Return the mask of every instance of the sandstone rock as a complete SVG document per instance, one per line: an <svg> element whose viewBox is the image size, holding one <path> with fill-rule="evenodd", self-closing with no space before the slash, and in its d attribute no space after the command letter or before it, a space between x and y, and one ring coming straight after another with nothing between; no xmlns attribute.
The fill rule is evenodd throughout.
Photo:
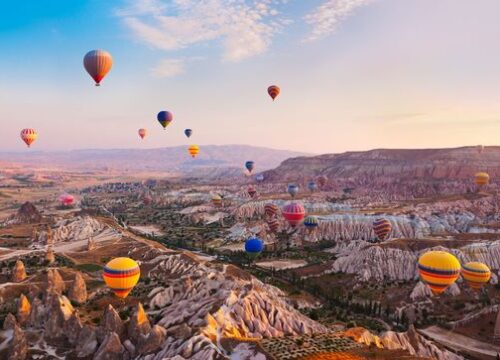
<svg viewBox="0 0 500 360"><path fill-rule="evenodd" d="M25 295L23 294L22 293L19 299L17 310L17 320L20 325L24 325L28 321L31 311L31 306L29 301Z"/></svg>
<svg viewBox="0 0 500 360"><path fill-rule="evenodd" d="M119 315L113 307L113 306L109 304L105 310L103 315L103 319L100 324L99 328L97 330L97 337L100 342L104 341L107 335L112 332L119 336L120 339L124 339L126 330L124 324Z"/></svg>
<svg viewBox="0 0 500 360"><path fill-rule="evenodd" d="M166 329L158 325L154 325L150 332L147 336L143 336L139 343L137 350L139 354L146 355L144 354L152 353L160 349L166 337Z"/></svg>
<svg viewBox="0 0 500 360"><path fill-rule="evenodd" d="M45 255L45 260L49 265L54 263L55 261L55 255L53 250L52 247L48 247L48 248Z"/></svg>
<svg viewBox="0 0 500 360"><path fill-rule="evenodd" d="M27 277L24 264L21 260L17 260L14 268L11 275L11 281L16 283L22 281Z"/></svg>
<svg viewBox="0 0 500 360"><path fill-rule="evenodd" d="M123 345L127 351L130 355L132 357L134 357L136 352L136 349L133 343L128 339L123 342Z"/></svg>
<svg viewBox="0 0 500 360"><path fill-rule="evenodd" d="M496 339L500 339L500 307L499 309L496 318L496 320L494 330L494 338Z"/></svg>
<svg viewBox="0 0 500 360"><path fill-rule="evenodd" d="M47 295L53 294L62 295L66 288L66 286L58 270L56 269L49 269L47 270L46 279L46 285L45 290Z"/></svg>
<svg viewBox="0 0 500 360"><path fill-rule="evenodd" d="M15 326L17 326L17 322L15 317L12 313L8 313L4 320L3 327L4 330L14 329Z"/></svg>
<svg viewBox="0 0 500 360"><path fill-rule="evenodd" d="M89 237L87 243L87 251L91 251L95 249L96 245L95 246L95 242L92 237Z"/></svg>
<svg viewBox="0 0 500 360"><path fill-rule="evenodd" d="M15 215L8 220L8 223L16 224L39 223L42 219L41 215L35 206L30 202L25 202L19 209Z"/></svg>
<svg viewBox="0 0 500 360"><path fill-rule="evenodd" d="M8 359L11 360L23 360L27 358L28 346L26 338L21 328L17 325L15 325L13 331L13 336L10 342L9 346Z"/></svg>
<svg viewBox="0 0 500 360"><path fill-rule="evenodd" d="M138 303L136 309L130 319L128 327L128 337L137 345L142 336L147 335L151 330L151 325L149 320L147 316L141 303Z"/></svg>
<svg viewBox="0 0 500 360"><path fill-rule="evenodd" d="M31 310L30 315L28 320L28 324L33 327L38 328L42 327L45 321L46 311L46 309L41 300L37 297L35 297L31 306Z"/></svg>
<svg viewBox="0 0 500 360"><path fill-rule="evenodd" d="M72 283L68 294L68 298L72 301L78 304L82 304L86 302L87 300L87 292L85 280L80 272L76 272L74 280L73 283Z"/></svg>
<svg viewBox="0 0 500 360"><path fill-rule="evenodd" d="M419 281L412 291L410 295L410 299L414 301L417 300L425 299L426 298L433 297L432 291L430 289L427 285L420 281Z"/></svg>
<svg viewBox="0 0 500 360"><path fill-rule="evenodd" d="M96 333L96 329L86 324L81 330L78 336L78 339L76 343L76 349L78 357L86 357L92 355L96 350L98 345Z"/></svg>
<svg viewBox="0 0 500 360"><path fill-rule="evenodd" d="M65 296L54 296L49 299L50 303L46 313L47 319L45 323L45 327L44 338L51 342L63 340L67 340L68 325L65 324L75 315L75 311L70 302ZM72 331L77 329L71 329Z"/></svg>
<svg viewBox="0 0 500 360"><path fill-rule="evenodd" d="M123 358L124 348L121 343L118 334L111 332L107 334L93 358L93 360L122 360Z"/></svg>

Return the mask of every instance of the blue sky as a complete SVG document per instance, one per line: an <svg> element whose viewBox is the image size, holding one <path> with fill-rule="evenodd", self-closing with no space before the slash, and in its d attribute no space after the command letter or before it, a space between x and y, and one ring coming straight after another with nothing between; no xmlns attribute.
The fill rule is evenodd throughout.
<svg viewBox="0 0 500 360"><path fill-rule="evenodd" d="M143 0L131 1L25 0L1 2L0 10L0 150L24 150L18 134L22 128L33 127L40 136L33 148L43 150L86 148L138 148L189 144L182 133L187 126L195 130L191 141L200 145L241 143L320 153L376 148L437 147L482 144L497 144L500 131L500 23L497 18L500 4L497 0L255 0ZM103 48L113 55L115 65L100 87L96 89L82 67L82 59L87 50ZM156 113L164 109L174 112L174 120L165 133L156 122ZM283 92L273 104L265 90L269 84L278 84ZM150 136L141 142L136 131L141 127L148 128Z"/></svg>

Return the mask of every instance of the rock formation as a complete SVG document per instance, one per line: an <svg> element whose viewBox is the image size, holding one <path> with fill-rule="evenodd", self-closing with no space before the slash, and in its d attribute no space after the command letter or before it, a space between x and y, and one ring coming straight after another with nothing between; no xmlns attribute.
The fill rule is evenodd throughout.
<svg viewBox="0 0 500 360"><path fill-rule="evenodd" d="M81 273L80 272L76 272L74 280L70 286L70 287L68 294L68 298L72 301L78 304L82 304L86 302L87 300L87 290L85 281Z"/></svg>
<svg viewBox="0 0 500 360"><path fill-rule="evenodd" d="M20 325L24 325L28 321L31 311L31 306L29 301L25 295L23 294L22 293L19 299L17 310L17 320Z"/></svg>
<svg viewBox="0 0 500 360"><path fill-rule="evenodd" d="M46 283L45 290L46 294L53 294L62 295L66 288L66 286L58 270L56 269L48 269L46 275Z"/></svg>
<svg viewBox="0 0 500 360"><path fill-rule="evenodd" d="M120 339L124 339L126 334L126 329L124 324L119 315L116 311L111 304L108 304L103 314L103 318L97 331L97 336L98 340L102 342L109 333L113 333L119 336Z"/></svg>
<svg viewBox="0 0 500 360"><path fill-rule="evenodd" d="M136 309L130 319L128 326L128 337L132 340L134 344L138 344L143 336L147 336L151 330L151 325L146 313L145 312L141 303L138 303Z"/></svg>
<svg viewBox="0 0 500 360"><path fill-rule="evenodd" d="M494 338L496 339L500 339L500 306L497 314L494 330Z"/></svg>
<svg viewBox="0 0 500 360"><path fill-rule="evenodd" d="M20 327L15 323L13 330L13 335L9 345L8 360L25 360L27 357L28 348L28 344L24 333Z"/></svg>
<svg viewBox="0 0 500 360"><path fill-rule="evenodd" d="M3 326L3 330L13 330L17 323L15 316L11 313L8 313L4 320Z"/></svg>
<svg viewBox="0 0 500 360"><path fill-rule="evenodd" d="M50 265L54 263L55 261L55 254L53 250L52 246L48 246L47 249L45 256L45 261Z"/></svg>
<svg viewBox="0 0 500 360"><path fill-rule="evenodd" d="M16 283L22 281L27 277L24 264L21 260L17 260L14 268L11 275L11 281Z"/></svg>
<svg viewBox="0 0 500 360"><path fill-rule="evenodd" d="M38 223L42 221L42 217L40 213L34 205L30 202L25 202L19 209L16 214L7 220L7 224L25 224Z"/></svg>
<svg viewBox="0 0 500 360"><path fill-rule="evenodd" d="M87 243L87 251L91 251L95 249L96 245L95 244L95 240L94 242L93 237L89 237Z"/></svg>
<svg viewBox="0 0 500 360"><path fill-rule="evenodd" d="M118 335L114 331L107 334L93 358L93 360L123 360L123 354L125 350L121 343Z"/></svg>
<svg viewBox="0 0 500 360"><path fill-rule="evenodd" d="M155 352L161 348L165 340L167 332L166 329L158 325L154 325L150 332L146 336L142 336L142 337L138 344L137 348L137 352L142 355L144 355Z"/></svg>

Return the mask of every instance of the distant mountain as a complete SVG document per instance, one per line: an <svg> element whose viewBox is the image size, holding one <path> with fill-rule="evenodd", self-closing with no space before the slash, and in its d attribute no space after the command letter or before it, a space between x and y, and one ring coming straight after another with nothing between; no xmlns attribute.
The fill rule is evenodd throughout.
<svg viewBox="0 0 500 360"><path fill-rule="evenodd" d="M250 160L255 161L257 172L273 168L279 165L284 159L305 155L304 153L243 145L206 145L200 147L200 154L194 159L189 156L186 146L170 147L154 149L140 149L80 150L47 152L33 151L18 153L0 153L0 162L18 163L41 167L62 167L73 170L80 169L90 170L101 169L114 169L138 171L162 171L188 174L197 169L204 168L206 172L212 172L216 167L220 173L232 168L231 173L237 171L241 174L245 161Z"/></svg>
<svg viewBox="0 0 500 360"><path fill-rule="evenodd" d="M470 179L477 171L487 171L492 178L500 177L500 146L487 147L480 153L477 147L466 147L443 149L381 149L359 152L348 152L340 154L329 154L307 157L296 157L285 160L278 168L264 172L266 181L297 181L309 179L319 175L325 175L331 179L362 179L375 181L382 178L400 180L423 179L453 179L457 180Z"/></svg>

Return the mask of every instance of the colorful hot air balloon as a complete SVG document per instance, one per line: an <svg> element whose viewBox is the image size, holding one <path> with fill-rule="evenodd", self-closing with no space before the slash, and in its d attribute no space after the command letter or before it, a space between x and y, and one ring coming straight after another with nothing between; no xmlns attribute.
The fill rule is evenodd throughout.
<svg viewBox="0 0 500 360"><path fill-rule="evenodd" d="M188 139L190 136L191 136L193 131L191 130L193 129L186 129L185 128L184 133Z"/></svg>
<svg viewBox="0 0 500 360"><path fill-rule="evenodd" d="M85 69L94 80L96 86L100 86L100 83L110 70L113 64L113 60L111 54L106 51L102 50L92 50L87 53L84 58L83 64Z"/></svg>
<svg viewBox="0 0 500 360"><path fill-rule="evenodd" d="M63 194L59 196L59 201L63 206L67 207L71 206L74 202L74 198L72 195L68 194Z"/></svg>
<svg viewBox="0 0 500 360"><path fill-rule="evenodd" d="M315 230L319 225L318 217L310 215L306 217L303 222L304 226L311 232Z"/></svg>
<svg viewBox="0 0 500 360"><path fill-rule="evenodd" d="M130 292L138 282L140 275L140 269L138 264L132 259L125 257L114 258L104 266L103 278L106 284L115 294L117 296L121 298L126 298Z"/></svg>
<svg viewBox="0 0 500 360"><path fill-rule="evenodd" d="M28 128L24 129L23 129L20 134L21 139L25 142L28 147L30 147L32 143L36 140L38 136L37 132L34 129Z"/></svg>
<svg viewBox="0 0 500 360"><path fill-rule="evenodd" d="M267 203L264 207L264 212L266 217L271 218L277 215L279 211L279 207L275 204L271 203Z"/></svg>
<svg viewBox="0 0 500 360"><path fill-rule="evenodd" d="M199 147L196 145L191 145L190 147L189 145L188 151L190 155L194 158L196 157L199 152Z"/></svg>
<svg viewBox="0 0 500 360"><path fill-rule="evenodd" d="M316 191L318 187L317 186L316 182L312 181L309 181L307 187L308 185L308 189L312 192Z"/></svg>
<svg viewBox="0 0 500 360"><path fill-rule="evenodd" d="M305 214L305 209L303 205L299 203L292 202L284 206L282 210L282 214L292 228L296 227L297 225L301 223L304 218Z"/></svg>
<svg viewBox="0 0 500 360"><path fill-rule="evenodd" d="M246 161L245 163L245 167L248 171L251 174L255 166L255 165L254 161Z"/></svg>
<svg viewBox="0 0 500 360"><path fill-rule="evenodd" d="M276 218L271 218L267 220L267 224L271 232L275 233L279 230L280 224L279 220Z"/></svg>
<svg viewBox="0 0 500 360"><path fill-rule="evenodd" d="M288 184L287 191L291 196L293 198L295 197L299 190L299 189L298 185L294 184Z"/></svg>
<svg viewBox="0 0 500 360"><path fill-rule="evenodd" d="M171 112L167 111L163 110L165 111L160 111L157 115L157 119L164 129L173 121L173 115Z"/></svg>
<svg viewBox="0 0 500 360"><path fill-rule="evenodd" d="M375 234L379 240L380 241L384 241L387 237L390 232L391 232L392 228L390 221L382 218L378 218L380 219L376 219L373 223L373 229Z"/></svg>
<svg viewBox="0 0 500 360"><path fill-rule="evenodd" d="M318 176L317 180L317 184L318 183L320 187L324 187L326 184L328 180L328 178L324 175L320 175L322 176Z"/></svg>
<svg viewBox="0 0 500 360"><path fill-rule="evenodd" d="M264 244L262 240L256 237L252 237L245 241L245 250L250 257L254 258L258 256L262 251L264 247Z"/></svg>
<svg viewBox="0 0 500 360"><path fill-rule="evenodd" d="M443 292L456 281L460 273L461 266L457 258L448 252L442 251L429 251L420 256L418 263L418 269L421 280L429 286L432 292L436 295Z"/></svg>
<svg viewBox="0 0 500 360"><path fill-rule="evenodd" d="M261 182L264 181L264 175L262 174L257 174L255 178L257 182Z"/></svg>
<svg viewBox="0 0 500 360"><path fill-rule="evenodd" d="M141 138L141 139L145 139L144 138L147 134L147 130L143 128L142 128L138 130L138 133Z"/></svg>
<svg viewBox="0 0 500 360"><path fill-rule="evenodd" d="M216 194L215 193L212 197L212 204L216 207L221 207L222 205L222 197L220 195Z"/></svg>
<svg viewBox="0 0 500 360"><path fill-rule="evenodd" d="M464 279L471 288L475 290L479 290L489 281L491 276L491 272L488 266L483 263L479 262L467 262L462 268L461 274Z"/></svg>
<svg viewBox="0 0 500 360"><path fill-rule="evenodd" d="M252 198L256 195L257 191L254 186L250 185L249 187L248 185L247 192L250 196Z"/></svg>
<svg viewBox="0 0 500 360"><path fill-rule="evenodd" d="M269 95L272 99L274 101L276 97L280 94L280 89L279 87L275 85L272 85L268 87L268 91L267 89Z"/></svg>
<svg viewBox="0 0 500 360"><path fill-rule="evenodd" d="M490 179L489 174L485 172L479 172L475 174L475 183L478 187L482 187L488 184Z"/></svg>

